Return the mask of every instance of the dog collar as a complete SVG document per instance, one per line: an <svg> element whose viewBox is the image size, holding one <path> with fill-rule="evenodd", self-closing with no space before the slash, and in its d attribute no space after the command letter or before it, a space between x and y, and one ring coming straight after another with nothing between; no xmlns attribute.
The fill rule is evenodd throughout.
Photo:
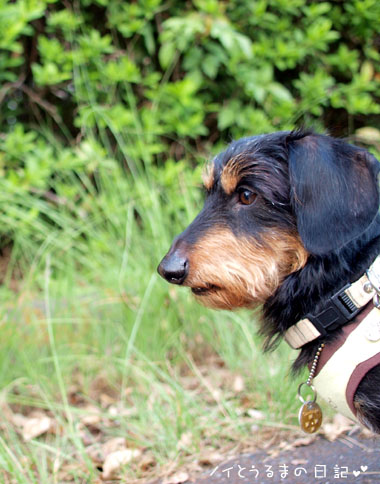
<svg viewBox="0 0 380 484"><path fill-rule="evenodd" d="M356 281L343 287L326 302L321 311L317 314L308 313L305 317L287 330L284 334L284 338L289 345L294 349L298 349L337 328L343 326L356 317L359 312L363 309L372 298L376 307L380 307L379 299L380 291L380 256L378 256L368 270Z"/></svg>

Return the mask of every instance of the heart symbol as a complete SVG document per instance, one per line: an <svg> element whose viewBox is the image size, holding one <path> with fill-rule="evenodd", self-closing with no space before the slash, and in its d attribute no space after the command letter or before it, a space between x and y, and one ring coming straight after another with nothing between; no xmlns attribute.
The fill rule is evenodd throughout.
<svg viewBox="0 0 380 484"><path fill-rule="evenodd" d="M367 471L368 467L369 466L361 466L361 470L363 473Z"/></svg>
<svg viewBox="0 0 380 484"><path fill-rule="evenodd" d="M355 471L354 469L353 474L356 478L357 477L360 475L360 471Z"/></svg>

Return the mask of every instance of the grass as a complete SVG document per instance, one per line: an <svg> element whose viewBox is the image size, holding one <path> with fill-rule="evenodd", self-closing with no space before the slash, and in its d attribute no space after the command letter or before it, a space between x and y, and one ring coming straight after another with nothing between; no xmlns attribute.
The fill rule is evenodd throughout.
<svg viewBox="0 0 380 484"><path fill-rule="evenodd" d="M46 200L24 197L14 203L21 215L37 204L41 215L30 230L17 231L5 285L1 289L2 307L0 348L1 416L0 463L3 482L50 484L54 482L98 482L106 454L104 444L117 438L121 447L139 449L141 456L117 471L126 482L144 481L187 465L199 469L202 455L218 451L224 453L260 443L265 428L293 428L298 405L295 397L297 385L287 374L294 355L283 345L274 353L263 356L255 330L255 316L248 312L233 313L215 312L199 307L184 288L171 288L156 275L156 266L172 239L191 219L199 208L199 192L192 182L198 175L176 170L170 191L166 192L151 172L123 173L115 166L98 172L99 193L85 195L93 202L84 217L79 208L68 211L67 206L57 206ZM32 439L28 433L32 418L38 429L44 417L49 417L50 427ZM22 276L17 282L17 292L9 290L15 267ZM90 185L90 180L76 180L78 190ZM177 213L174 208L177 200L180 208Z"/></svg>
<svg viewBox="0 0 380 484"><path fill-rule="evenodd" d="M7 227L13 242L11 255L0 291L1 304L0 373L1 403L0 470L1 482L22 484L83 483L111 482L112 477L121 477L122 482L145 482L181 468L199 471L205 463L212 465L221 456L259 445L271 434L294 429L299 404L296 399L297 382L287 375L294 355L284 344L274 353L263 355L255 326L256 315L249 312L229 313L207 310L197 305L186 289L170 287L156 274L156 266L167 250L174 235L178 234L196 214L202 204L199 186L202 163L194 169L187 160L175 163L169 160L159 168L145 152L145 145L153 143L150 134L142 132L131 92L128 101L136 119L134 132L121 135L109 125L96 133L82 133L86 143L76 148L97 168L91 172L75 171L56 172L51 189L60 196L51 198L51 193L0 192L0 203L5 208L0 214L1 227ZM139 456L107 475L106 457L129 449L139 450ZM45 133L47 139L57 152L63 150L58 142ZM93 104L90 92L88 102L95 116L103 116ZM70 188L68 196L62 196L62 183Z"/></svg>

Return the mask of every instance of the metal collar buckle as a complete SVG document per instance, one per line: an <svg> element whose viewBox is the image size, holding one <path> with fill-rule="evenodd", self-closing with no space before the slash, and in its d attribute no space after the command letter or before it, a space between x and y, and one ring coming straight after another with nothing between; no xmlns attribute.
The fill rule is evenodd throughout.
<svg viewBox="0 0 380 484"><path fill-rule="evenodd" d="M369 268L366 272L367 277L369 281L364 285L364 289L368 294L375 290L375 294L373 298L373 303L376 308L380 310L380 272L375 270L380 268L376 267L375 264Z"/></svg>

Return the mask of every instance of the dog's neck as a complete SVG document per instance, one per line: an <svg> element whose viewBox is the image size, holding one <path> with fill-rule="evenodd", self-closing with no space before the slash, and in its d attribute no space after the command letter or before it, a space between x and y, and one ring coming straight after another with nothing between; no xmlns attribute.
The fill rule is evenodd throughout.
<svg viewBox="0 0 380 484"><path fill-rule="evenodd" d="M346 284L354 281L360 277L380 253L380 217L379 215L363 235L335 253L331 253L325 256L310 256L304 268L288 276L276 292L265 304L263 310L264 321L261 330L262 334L267 336L267 348L271 348L280 339L286 329L293 325L307 313L317 313L324 302ZM310 362L320 341L316 340L304 346L293 368L297 369ZM339 329L330 333L324 338L326 342L332 341L340 333Z"/></svg>

